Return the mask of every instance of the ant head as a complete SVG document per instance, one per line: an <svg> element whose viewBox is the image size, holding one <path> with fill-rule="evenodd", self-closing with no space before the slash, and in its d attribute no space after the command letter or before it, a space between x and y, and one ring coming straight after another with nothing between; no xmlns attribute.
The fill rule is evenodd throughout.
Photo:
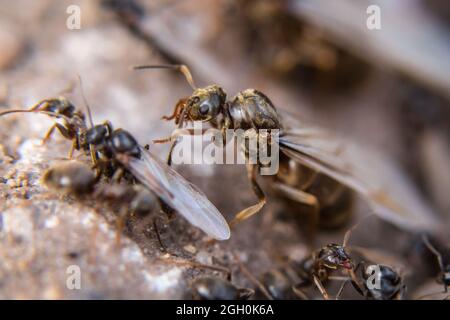
<svg viewBox="0 0 450 320"><path fill-rule="evenodd" d="M76 109L72 103L68 100L66 98L60 97L62 98L58 98L48 99L43 101L37 105L36 111L43 111L55 114L56 115L62 115L67 117L71 119L74 114Z"/></svg>
<svg viewBox="0 0 450 320"><path fill-rule="evenodd" d="M199 88L194 91L187 101L186 106L187 110L187 118L194 121L210 121L219 115L223 111L223 106L226 101L226 94L220 86L216 85L213 85L202 88Z"/></svg>
<svg viewBox="0 0 450 320"><path fill-rule="evenodd" d="M148 69L170 69L175 70L183 74L188 83L194 91L193 93L182 106L183 108L175 110L174 116L166 117L167 120L175 118L176 123L182 126L184 120L199 121L211 121L222 112L223 108L222 108L226 101L226 94L220 86L216 85L212 85L202 88L198 88L195 84L191 73L189 69L186 65L141 65L133 67L135 70Z"/></svg>
<svg viewBox="0 0 450 320"><path fill-rule="evenodd" d="M334 244L329 244L322 248L319 253L318 258L323 262L325 266L331 269L337 269L341 267L348 269L352 269L353 265L352 261L350 257L347 253L342 245Z"/></svg>

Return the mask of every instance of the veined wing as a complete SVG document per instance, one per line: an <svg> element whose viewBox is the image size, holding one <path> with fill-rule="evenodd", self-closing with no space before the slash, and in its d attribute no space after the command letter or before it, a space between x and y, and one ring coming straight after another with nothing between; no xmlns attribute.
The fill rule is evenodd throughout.
<svg viewBox="0 0 450 320"><path fill-rule="evenodd" d="M147 150L141 148L141 159L130 157L126 157L120 156L119 159L131 172L139 181L154 192L168 205L175 210L185 218L193 225L199 228L212 237L218 240L227 240L230 236L230 230L228 224L222 215L214 205L207 199L206 195L193 184L188 181L172 168L159 160ZM155 188L155 180L159 187Z"/></svg>
<svg viewBox="0 0 450 320"><path fill-rule="evenodd" d="M366 198L374 212L386 220L402 228L413 230L433 230L439 227L434 211L427 204L408 178L392 160L372 150L364 149L341 139L324 130L303 124L297 128L289 127L282 130L279 139L281 151L291 158L310 168L326 174L354 190Z"/></svg>

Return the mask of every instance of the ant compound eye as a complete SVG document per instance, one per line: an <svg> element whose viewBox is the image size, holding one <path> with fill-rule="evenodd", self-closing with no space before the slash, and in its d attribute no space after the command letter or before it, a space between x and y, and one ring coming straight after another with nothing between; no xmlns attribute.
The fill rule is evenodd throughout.
<svg viewBox="0 0 450 320"><path fill-rule="evenodd" d="M204 116L208 114L210 109L210 108L209 104L205 103L201 105L199 109L199 113Z"/></svg>
<svg viewBox="0 0 450 320"><path fill-rule="evenodd" d="M193 96L188 100L188 104L193 105L195 105L199 103L200 99L198 96Z"/></svg>

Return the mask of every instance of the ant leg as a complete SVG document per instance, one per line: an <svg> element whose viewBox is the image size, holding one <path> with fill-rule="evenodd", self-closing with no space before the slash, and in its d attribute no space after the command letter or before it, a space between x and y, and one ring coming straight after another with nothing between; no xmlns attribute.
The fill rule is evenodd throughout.
<svg viewBox="0 0 450 320"><path fill-rule="evenodd" d="M241 261L236 254L237 253L233 253L233 256L238 265L241 272L245 274L248 279L252 282L259 288L266 298L270 300L274 300L274 299L263 284L253 275Z"/></svg>
<svg viewBox="0 0 450 320"><path fill-rule="evenodd" d="M345 277L347 278L341 277L333 277L331 276L327 278L330 280L340 280L340 281L344 280L344 281L336 295L335 300L339 300L340 296L341 296L344 289L348 282L351 282L355 288L361 295L366 296L360 288L360 283L356 281L356 277ZM360 262L355 268L352 272L356 272L360 265L364 263L365 262Z"/></svg>
<svg viewBox="0 0 450 320"><path fill-rule="evenodd" d="M153 140L153 143L158 144L162 144L170 142L172 139L172 137L169 137L165 138L157 139Z"/></svg>
<svg viewBox="0 0 450 320"><path fill-rule="evenodd" d="M121 241L121 235L123 230L125 226L126 218L128 217L128 213L126 208L122 208L120 213L116 220L116 246L118 246L119 248Z"/></svg>
<svg viewBox="0 0 450 320"><path fill-rule="evenodd" d="M164 253L168 253L172 255L174 254L169 253L167 249L163 243L161 239L161 238L160 234L159 229L156 222L156 217L155 217L152 222L154 231L160 247L160 251Z"/></svg>
<svg viewBox="0 0 450 320"><path fill-rule="evenodd" d="M91 160L93 164L93 165L96 169L96 175L99 176L100 176L101 173L99 168L98 170L97 164L98 160L96 152L93 145L89 145L89 148Z"/></svg>
<svg viewBox="0 0 450 320"><path fill-rule="evenodd" d="M163 243L160 234L159 229L157 223L157 217L154 217L152 222L156 237L160 246L160 251L171 256L178 257L177 253L170 252ZM171 208L165 203L161 200L159 200L159 206L162 212L167 215L167 217L169 220L173 218L174 212L172 208Z"/></svg>
<svg viewBox="0 0 450 320"><path fill-rule="evenodd" d="M264 193L259 185L256 180L258 166L251 164L247 164L247 171L248 177L251 183L254 192L258 198L258 203L243 210L236 214L235 218L230 222L230 226L232 227L238 223L248 218L257 213L262 209L266 202L266 198Z"/></svg>
<svg viewBox="0 0 450 320"><path fill-rule="evenodd" d="M350 280L353 286L358 292L360 294L366 298L367 298L367 293L365 289L365 286L357 279L356 274L356 273L360 266L362 266L363 270L365 270L365 263L364 261L360 261L354 269L348 270L348 273L350 277Z"/></svg>
<svg viewBox="0 0 450 320"><path fill-rule="evenodd" d="M346 281L350 279L349 277L339 276L330 276L329 275L328 280L337 281Z"/></svg>
<svg viewBox="0 0 450 320"><path fill-rule="evenodd" d="M293 287L292 285L292 290L296 296L303 300L310 300L310 299L306 293L301 289L301 285L294 285Z"/></svg>
<svg viewBox="0 0 450 320"><path fill-rule="evenodd" d="M185 105L187 100L186 98L181 98L177 103L172 114L172 115L167 116L163 116L162 119L168 121L175 119L176 119L176 124L178 124L179 120L180 119L178 119L182 112L182 108L183 109Z"/></svg>
<svg viewBox="0 0 450 320"><path fill-rule="evenodd" d="M184 129L182 130L178 130L173 134L169 137L166 138L153 140L153 143L166 143L172 141L174 141L172 143L168 154L167 163L170 167L172 160L172 154L175 147L178 142L178 137L185 134L190 135L192 136L197 134L197 130L195 129ZM201 130L201 134L203 135L208 129L205 128Z"/></svg>
<svg viewBox="0 0 450 320"><path fill-rule="evenodd" d="M58 123L55 123L47 132L42 141L42 144L45 144L49 139L53 133L55 129L58 129L62 136L68 139L72 139L72 137L70 134L68 129L62 125Z"/></svg>
<svg viewBox="0 0 450 320"><path fill-rule="evenodd" d="M227 278L228 278L231 273L231 272L228 268L219 266L209 265L187 260L182 258L175 258L169 254L169 256L165 255L166 256L158 257L157 259L162 262L173 264L181 266L189 266L193 268L204 269L206 269L221 272L225 274Z"/></svg>
<svg viewBox="0 0 450 320"><path fill-rule="evenodd" d="M178 142L178 139L176 139L171 145L168 155L167 159L167 163L170 167L171 166L172 160L172 154Z"/></svg>
<svg viewBox="0 0 450 320"><path fill-rule="evenodd" d="M327 292L323 286L320 280L314 275L313 274L313 279L316 286L319 290L325 300L329 300L329 296Z"/></svg>
<svg viewBox="0 0 450 320"><path fill-rule="evenodd" d="M436 257L438 261L439 267L440 268L442 273L445 273L445 269L441 253L433 246L426 235L423 235L422 238L423 241L426 246ZM447 287L444 282L444 292L448 292L448 287Z"/></svg>
<svg viewBox="0 0 450 320"><path fill-rule="evenodd" d="M46 133L43 139L42 140L42 145L46 144L50 138L52 134L53 134L55 129L57 126L57 124L55 124L50 127L50 128Z"/></svg>
<svg viewBox="0 0 450 320"><path fill-rule="evenodd" d="M119 183L124 174L124 170L122 168L118 168L114 173L112 178L110 179L113 181L117 183Z"/></svg>
<svg viewBox="0 0 450 320"><path fill-rule="evenodd" d="M315 196L311 194L296 188L294 188L285 184L279 183L274 183L273 188L283 196L289 199L297 202L303 204L307 205L312 208L312 212L310 212L310 217L311 217L310 221L311 227L308 238L312 240L316 232L318 226L319 220L319 213L320 213L318 200Z"/></svg>
<svg viewBox="0 0 450 320"><path fill-rule="evenodd" d="M348 279L344 281L339 290L335 298L336 300L340 300L339 299L346 285L349 281L349 279Z"/></svg>
<svg viewBox="0 0 450 320"><path fill-rule="evenodd" d="M255 292L253 289L245 288L239 288L238 291L238 300L247 300L252 296L256 293Z"/></svg>
<svg viewBox="0 0 450 320"><path fill-rule="evenodd" d="M70 161L73 157L74 151L76 150L78 146L78 142L76 137L72 139L72 143L71 147L69 151L68 158Z"/></svg>

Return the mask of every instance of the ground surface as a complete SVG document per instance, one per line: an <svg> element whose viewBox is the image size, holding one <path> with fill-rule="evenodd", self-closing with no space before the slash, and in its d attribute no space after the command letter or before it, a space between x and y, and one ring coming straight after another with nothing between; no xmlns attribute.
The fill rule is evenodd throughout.
<svg viewBox="0 0 450 320"><path fill-rule="evenodd" d="M170 5L163 13L169 13L168 21L148 18L142 22L143 28L158 39L154 46L135 37L109 12L93 1L76 1L82 8L82 30L67 30L65 8L74 1L1 1L0 54L0 100L9 107L26 108L45 98L55 97L73 83L74 91L65 95L78 106L83 106L76 80L77 73L82 77L86 96L92 108L95 123L109 119L115 126L128 129L143 144L170 134L173 124L160 121L161 116L170 113L178 99L189 94L189 88L180 76L167 72L140 73L129 70L131 65L146 63L168 63L161 51L168 50L177 60L189 63L199 84L222 83L230 94L247 87L256 87L270 95L274 102L288 110L297 112L323 125L388 152L402 164L409 164L399 119L401 115L393 106L392 93L398 91L399 85L390 74L374 70L358 89L347 95L316 93L314 98L308 97L292 83L288 84L263 77L251 63L251 58L238 60L239 45L229 46L232 29L222 39L222 44L213 47L210 39L198 30L206 30L215 13L212 9L209 19L199 19L198 11L180 8L185 13L170 21ZM89 197L83 201L51 191L41 184L42 174L54 161L67 156L70 143L57 134L44 146L41 139L52 122L40 115L13 115L0 119L0 216L0 298L74 299L121 298L154 299L191 298L190 281L206 273L221 276L221 272L183 266L186 261L231 268L233 283L239 286L256 286L239 269L235 256L256 276L279 265L279 258L287 256L299 259L306 255L307 249L295 216L280 209L277 199L272 199L262 213L236 227L230 241L211 244L206 236L178 216L168 222L164 215L156 212L161 239L169 251L176 254L176 263L170 262L161 250L149 219L129 221L120 243L116 242L115 214L106 206ZM247 182L244 166L225 166L213 167L197 165L178 169L202 189L229 221L236 212L255 201ZM355 232L352 243L389 251L393 255L401 256L411 239L402 232L376 219L370 227L363 227ZM66 285L68 266L80 266L82 283L82 290L69 290ZM341 241L346 228L332 232L321 232L315 241L315 246ZM367 214L367 204L356 199L354 218ZM159 145L151 149L164 160L168 147ZM449 164L444 151L444 160L431 160L432 166ZM185 28L186 35L175 38L180 28ZM410 281L413 287L423 275ZM174 33L164 34L169 26Z"/></svg>

